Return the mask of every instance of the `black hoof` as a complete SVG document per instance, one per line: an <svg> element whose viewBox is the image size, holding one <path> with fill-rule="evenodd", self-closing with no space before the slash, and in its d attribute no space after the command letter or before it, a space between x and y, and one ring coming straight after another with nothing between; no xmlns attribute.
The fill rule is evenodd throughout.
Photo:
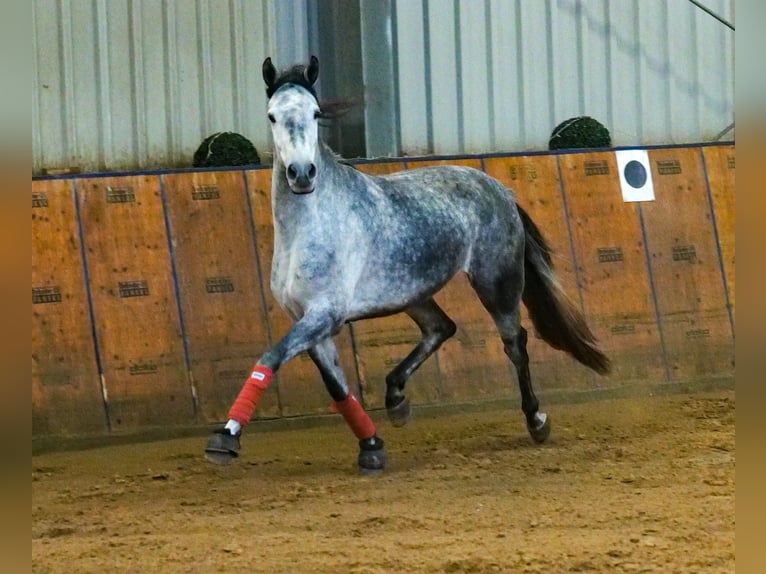
<svg viewBox="0 0 766 574"><path fill-rule="evenodd" d="M238 457L240 446L239 435L232 435L229 430L224 428L214 432L209 438L205 451L205 455L208 461L218 465L228 465L234 458Z"/></svg>
<svg viewBox="0 0 766 574"><path fill-rule="evenodd" d="M528 432L535 442L543 444L549 436L551 431L550 418L544 413L536 413L533 422L528 421L527 426Z"/></svg>
<svg viewBox="0 0 766 574"><path fill-rule="evenodd" d="M358 467L360 475L371 476L379 474L383 471L386 463L386 454L383 441L375 435L368 439L364 439L359 441L360 452L358 458Z"/></svg>
<svg viewBox="0 0 766 574"><path fill-rule="evenodd" d="M411 409L409 400L405 397L396 405L387 409L387 413L390 421L394 427L402 427L408 422L411 416Z"/></svg>

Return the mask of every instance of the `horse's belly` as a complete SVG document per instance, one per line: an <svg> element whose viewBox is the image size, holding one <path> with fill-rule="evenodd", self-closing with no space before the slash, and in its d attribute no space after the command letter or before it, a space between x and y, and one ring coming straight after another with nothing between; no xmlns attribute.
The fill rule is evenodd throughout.
<svg viewBox="0 0 766 574"><path fill-rule="evenodd" d="M423 257L422 253L408 256L402 252L401 257L369 270L359 278L351 306L351 311L355 318L366 316L381 315L400 311L440 290L450 279L463 269L464 259L460 253L452 253L446 252L434 253L432 257Z"/></svg>

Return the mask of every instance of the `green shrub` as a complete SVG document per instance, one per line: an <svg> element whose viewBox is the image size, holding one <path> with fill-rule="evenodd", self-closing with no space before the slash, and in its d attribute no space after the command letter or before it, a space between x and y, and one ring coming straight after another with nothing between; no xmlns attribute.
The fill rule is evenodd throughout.
<svg viewBox="0 0 766 574"><path fill-rule="evenodd" d="M549 143L549 150L592 148L600 148L611 147L611 137L608 129L598 121L588 116L579 116L567 120L558 125L553 131Z"/></svg>
<svg viewBox="0 0 766 574"><path fill-rule="evenodd" d="M207 137L200 145L193 156L193 167L221 167L260 164L260 158L254 145L246 138L238 133L230 132L218 132Z"/></svg>

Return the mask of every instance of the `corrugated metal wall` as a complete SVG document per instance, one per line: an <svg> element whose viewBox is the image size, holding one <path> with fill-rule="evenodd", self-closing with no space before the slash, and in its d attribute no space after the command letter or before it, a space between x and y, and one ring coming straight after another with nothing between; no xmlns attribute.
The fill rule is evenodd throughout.
<svg viewBox="0 0 766 574"><path fill-rule="evenodd" d="M710 141L733 121L733 32L686 0L397 0L395 12L398 83L402 151L410 154L437 153L444 154L545 149L554 126L576 115L591 115L609 127L615 146ZM730 20L733 3L728 0L705 0L705 6Z"/></svg>
<svg viewBox="0 0 766 574"><path fill-rule="evenodd" d="M44 167L77 166L87 171L179 166L189 166L195 149L207 134L224 130L238 131L257 143L266 144L265 98L260 71L262 62L273 46L269 22L273 21L271 0L195 0L34 0L33 5L33 172L38 172Z"/></svg>
<svg viewBox="0 0 766 574"><path fill-rule="evenodd" d="M733 32L685 0L361 0L362 31L360 54L365 81L368 155L544 150L554 126L574 115L593 115L611 129L614 145L710 141L733 121ZM50 167L76 166L85 171L187 166L201 139L218 130L242 132L267 158L270 145L260 67L265 55L275 55L279 66L289 65L288 56L322 45L311 37L329 32L315 29L311 15L333 0L33 0L33 174ZM733 0L703 0L710 9L731 20ZM319 55L338 69L344 69L343 54ZM394 96L395 104L374 100Z"/></svg>

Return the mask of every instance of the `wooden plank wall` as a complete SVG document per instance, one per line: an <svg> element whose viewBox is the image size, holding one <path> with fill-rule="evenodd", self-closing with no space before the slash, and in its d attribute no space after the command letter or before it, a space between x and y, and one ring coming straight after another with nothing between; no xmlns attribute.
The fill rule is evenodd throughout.
<svg viewBox="0 0 766 574"><path fill-rule="evenodd" d="M735 150L733 145L725 146L711 146L703 148L703 155L708 182L708 189L713 207L715 228L726 282L728 300L733 320L735 305L735 217L736 213L735 196L735 183L736 165Z"/></svg>
<svg viewBox="0 0 766 574"><path fill-rule="evenodd" d="M656 319L656 308L652 291L638 205L623 202L619 186L615 155L609 152L560 155L559 160L578 275L580 279L583 308L587 319L603 350L613 361L613 372L606 380L596 379L596 384L615 384L631 380L664 380L666 376L661 338Z"/></svg>
<svg viewBox="0 0 766 574"><path fill-rule="evenodd" d="M273 240L270 169L191 172L33 181L32 348L33 435L62 436L222 421L254 360L288 331L291 321L271 295L269 280ZM615 368L610 376L599 377L538 338L523 309L533 380L537 391L578 390L733 372L734 277L734 149L733 145L650 149L656 200L639 204L622 202L613 152L362 162L356 168L375 175L445 163L480 168L506 185L540 228L553 249L556 269L563 288L581 309ZM515 375L490 317L478 301L465 276L453 279L435 298L458 325L458 333L408 381L407 392L414 405L519 395ZM348 324L335 339L350 388L358 393L367 408L383 408L386 376L419 342L419 329L405 314ZM262 418L328 413L330 401L312 360L305 353L281 368L255 415Z"/></svg>
<svg viewBox="0 0 766 574"><path fill-rule="evenodd" d="M76 209L74 186L71 181L36 181L32 184L32 435L72 435L94 432L104 428L106 421L95 346L94 345Z"/></svg>
<svg viewBox="0 0 766 574"><path fill-rule="evenodd" d="M712 207L709 199L700 149L681 148L649 151L656 201L641 204L659 316L659 325L662 335L670 379L677 380L733 369L733 335L727 309L726 293L714 228Z"/></svg>
<svg viewBox="0 0 766 574"><path fill-rule="evenodd" d="M176 273L192 380L198 401L200 418L207 422L222 420L247 377L258 353L270 345L266 322L260 275L243 174L237 171L163 175L162 179L166 209L171 233ZM275 391L270 390L258 406L258 416L279 416L279 407Z"/></svg>
<svg viewBox="0 0 766 574"><path fill-rule="evenodd" d="M160 180L154 176L126 176L77 180L77 187L98 348L101 359L110 424L113 430L128 430L173 424L189 424L195 421L195 412L186 362L160 190Z"/></svg>

